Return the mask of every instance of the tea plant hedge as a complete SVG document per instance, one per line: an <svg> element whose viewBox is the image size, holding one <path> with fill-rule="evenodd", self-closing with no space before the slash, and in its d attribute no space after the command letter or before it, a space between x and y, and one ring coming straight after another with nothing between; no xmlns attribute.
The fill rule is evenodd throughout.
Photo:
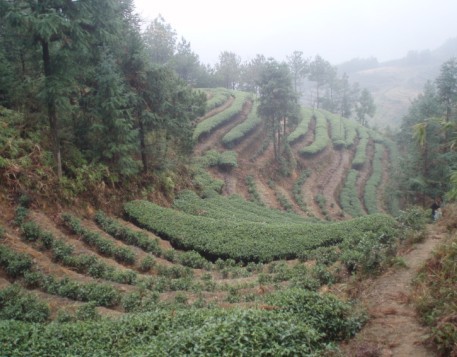
<svg viewBox="0 0 457 357"><path fill-rule="evenodd" d="M208 100L207 101L206 108L207 112L211 111L211 110L223 105L229 99L231 95L231 91L225 88L217 88L213 89L205 89L205 91L208 91L214 95Z"/></svg>
<svg viewBox="0 0 457 357"><path fill-rule="evenodd" d="M369 137L369 135L366 128L359 126L357 129L358 134L359 138L359 142L356 149L355 155L352 162L352 168L358 170L362 168L366 160L366 154Z"/></svg>
<svg viewBox="0 0 457 357"><path fill-rule="evenodd" d="M359 171L352 169L348 172L345 183L340 195L340 203L343 211L353 217L357 217L363 215L364 211L358 196L356 181Z"/></svg>
<svg viewBox="0 0 457 357"><path fill-rule="evenodd" d="M346 148L349 148L353 146L356 140L357 136L357 122L356 124L353 120L345 119L345 131L346 143L345 141Z"/></svg>
<svg viewBox="0 0 457 357"><path fill-rule="evenodd" d="M212 218L201 216L195 216L168 208L164 208L147 201L138 200L124 204L124 210L127 217L135 223L170 241L176 247L186 250L194 250L211 260L232 258L237 261L250 262L266 262L278 259L295 259L304 251L322 246L327 246L341 243L348 236L355 236L362 235L366 232L374 232L380 235L393 233L392 229L396 223L393 219L384 215L378 215L363 217L350 221L327 224L316 223L290 224L275 223L267 224L256 222L236 221L230 218L217 220Z"/></svg>
<svg viewBox="0 0 457 357"><path fill-rule="evenodd" d="M314 142L310 145L300 149L299 153L305 156L308 155L313 155L318 153L326 148L330 142L330 139L328 135L328 123L324 115L320 111L315 113L316 122L315 133L315 137Z"/></svg>
<svg viewBox="0 0 457 357"><path fill-rule="evenodd" d="M236 308L232 309L209 308L201 309L158 309L152 312L128 314L119 318L61 323L37 324L8 320L0 322L0 339L2 343L2 354L8 356L16 355L25 356L199 356L315 356L324 355L326 350L331 349L333 342L349 338L359 330L366 319L364 315L354 312L350 303L339 301L336 297L296 288L281 292L266 297L274 310Z"/></svg>
<svg viewBox="0 0 457 357"><path fill-rule="evenodd" d="M174 202L174 208L189 214L194 215L204 216L216 219L226 219L230 218L234 220L238 220L250 222L255 222L274 223L279 221L284 223L288 222L303 223L304 218L298 215L277 210L266 207L253 202L247 201L240 197L235 195L227 197L219 195L215 195L204 199L198 196L195 192L185 190L180 193Z"/></svg>
<svg viewBox="0 0 457 357"><path fill-rule="evenodd" d="M343 118L327 111L321 109L321 111L326 118L330 124L331 130L331 137L334 148L338 150L342 149L346 147L346 140L345 136L346 132L345 127L347 119L343 119Z"/></svg>
<svg viewBox="0 0 457 357"><path fill-rule="evenodd" d="M203 135L209 134L220 126L229 121L233 118L240 113L246 100L252 96L248 93L242 92L235 92L235 99L230 107L219 113L204 120L197 124L193 134L193 139L197 140Z"/></svg>
<svg viewBox="0 0 457 357"><path fill-rule="evenodd" d="M313 110L309 108L301 108L300 113L301 120L298 125L295 129L287 138L287 142L291 144L297 141L305 136L309 129L309 125L313 117Z"/></svg>
<svg viewBox="0 0 457 357"><path fill-rule="evenodd" d="M383 169L382 164L382 160L384 153L384 146L381 144L375 144L375 152L373 162L373 169L372 174L366 183L364 197L365 205L369 214L371 214L379 212L377 201L377 189L382 179L382 175Z"/></svg>
<svg viewBox="0 0 457 357"><path fill-rule="evenodd" d="M254 131L262 121L261 117L257 113L258 103L256 102L253 106L245 121L244 121L233 128L222 138L222 141L225 146L229 148L233 147Z"/></svg>

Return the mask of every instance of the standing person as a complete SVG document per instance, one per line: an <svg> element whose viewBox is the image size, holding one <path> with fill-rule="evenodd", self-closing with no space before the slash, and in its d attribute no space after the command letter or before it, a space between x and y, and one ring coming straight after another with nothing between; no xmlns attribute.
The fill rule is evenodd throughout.
<svg viewBox="0 0 457 357"><path fill-rule="evenodd" d="M435 221L438 217L437 218L437 213L440 211L441 203L439 199L437 198L436 198L430 208L432 209L432 220Z"/></svg>

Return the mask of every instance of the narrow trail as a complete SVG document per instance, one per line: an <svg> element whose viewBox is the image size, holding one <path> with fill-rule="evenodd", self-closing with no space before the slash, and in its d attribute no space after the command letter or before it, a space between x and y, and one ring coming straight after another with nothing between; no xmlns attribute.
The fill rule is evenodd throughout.
<svg viewBox="0 0 457 357"><path fill-rule="evenodd" d="M410 249L402 257L406 264L406 268L391 269L378 278L367 283L359 297L360 301L367 309L371 319L358 335L342 348L347 356L375 356L386 357L391 356L406 357L410 356L419 357L426 357L435 356L434 352L426 348L422 343L428 331L420 323L413 306L409 304L412 287L412 281L421 267L431 255L435 248L446 235L445 230L437 224L428 226L427 240Z"/></svg>

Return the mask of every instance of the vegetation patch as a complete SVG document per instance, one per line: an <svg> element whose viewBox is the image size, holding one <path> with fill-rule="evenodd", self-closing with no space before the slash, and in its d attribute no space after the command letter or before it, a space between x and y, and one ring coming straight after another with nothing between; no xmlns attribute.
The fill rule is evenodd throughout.
<svg viewBox="0 0 457 357"><path fill-rule="evenodd" d="M300 149L300 154L305 155L303 156L310 155L314 155L323 150L327 147L330 141L328 134L328 123L324 115L320 112L315 112L316 123L315 130L315 137L314 142L310 145Z"/></svg>
<svg viewBox="0 0 457 357"><path fill-rule="evenodd" d="M264 224L256 222L234 222L229 216L227 220L217 220L207 217L191 215L168 208L164 208L147 201L133 201L124 205L125 214L135 223L167 239L177 247L187 250L194 250L214 261L219 258L225 259L229 258L246 263L252 261L266 262L277 259L295 259L304 251L322 246L327 246L341 243L347 237L359 237L366 232L372 232L377 235L392 235L395 222L392 218L382 215L363 217L350 221L327 224L309 223L305 221L301 224Z"/></svg>
<svg viewBox="0 0 457 357"><path fill-rule="evenodd" d="M307 206L303 198L303 194L302 189L305 182L307 178L311 175L311 171L308 169L306 169L301 172L299 177L294 184L293 189L293 196L295 201L302 211L307 212L308 212Z"/></svg>
<svg viewBox="0 0 457 357"><path fill-rule="evenodd" d="M26 292L17 285L16 283L6 288L0 290L0 320L14 320L39 323L48 321L50 314L50 310L49 306L38 298L33 294Z"/></svg>
<svg viewBox="0 0 457 357"><path fill-rule="evenodd" d="M248 190L248 192L250 196L250 200L262 206L264 205L264 204L259 193L258 192L254 179L252 176L246 176L246 179L245 179Z"/></svg>
<svg viewBox="0 0 457 357"><path fill-rule="evenodd" d="M295 129L287 138L287 142L291 144L292 144L305 136L309 129L309 125L311 121L313 118L313 110L312 110L308 108L301 108L300 113L300 117L301 119L298 125Z"/></svg>
<svg viewBox="0 0 457 357"><path fill-rule="evenodd" d="M347 119L344 119L340 116L334 114L327 111L321 110L327 119L330 124L331 130L331 137L333 145L335 149L340 150L346 147L346 140L345 136L346 132L345 128Z"/></svg>
<svg viewBox="0 0 457 357"><path fill-rule="evenodd" d="M359 141L356 150L355 155L352 162L352 168L359 170L361 169L366 161L366 154L369 137L367 130L363 127L359 126L357 130L359 138Z"/></svg>
<svg viewBox="0 0 457 357"><path fill-rule="evenodd" d="M227 102L231 95L231 91L225 88L207 88L209 89L204 89L204 91L209 91L212 95L212 96L206 103L206 110L209 111L221 106L225 103Z"/></svg>
<svg viewBox="0 0 457 357"><path fill-rule="evenodd" d="M235 99L230 107L223 111L211 117L206 119L198 124L195 129L193 135L193 139L197 141L201 136L209 134L228 121L232 119L241 112L245 101L249 99L251 95L245 92L235 92Z"/></svg>
<svg viewBox="0 0 457 357"><path fill-rule="evenodd" d="M222 139L224 145L229 148L234 146L241 141L255 130L259 126L263 119L257 114L258 103L256 102L253 106L245 121L239 124L229 131Z"/></svg>
<svg viewBox="0 0 457 357"><path fill-rule="evenodd" d="M129 264L134 264L136 261L136 257L134 252L130 248L117 246L112 241L102 237L103 236L84 227L79 219L67 213L62 214L62 219L68 229L70 229L74 234L79 235L86 244L94 248L102 255L112 257L120 263Z"/></svg>
<svg viewBox="0 0 457 357"><path fill-rule="evenodd" d="M363 215L364 211L358 196L357 187L356 183L359 172L355 169L351 169L348 173L346 178L345 183L340 195L340 203L343 211L353 217L357 217Z"/></svg>
<svg viewBox="0 0 457 357"><path fill-rule="evenodd" d="M377 189L380 183L381 183L383 167L382 166L382 160L384 153L384 146L381 144L375 144L375 152L373 160L373 165L372 174L368 180L365 186L364 196L365 206L369 214L373 214L379 212L377 196Z"/></svg>
<svg viewBox="0 0 457 357"><path fill-rule="evenodd" d="M267 350L270 355L320 355L326 350L330 349L329 343L333 340L339 340L351 335L361 326L364 320L359 316L351 315L349 304L341 302L330 296L322 296L304 291L295 290L286 296L278 295L272 296L273 310L253 309L179 309L172 311L164 309L142 314L131 314L118 319L68 323L34 324L12 321L0 321L0 336L3 354L39 355L56 356L63 352L69 355L183 355L189 356L216 355L226 356L233 355L245 356L264 354ZM307 317L308 312L312 312L312 320ZM113 340L113 336L122 336L122 338ZM237 341L237 343L227 343L227 341Z"/></svg>

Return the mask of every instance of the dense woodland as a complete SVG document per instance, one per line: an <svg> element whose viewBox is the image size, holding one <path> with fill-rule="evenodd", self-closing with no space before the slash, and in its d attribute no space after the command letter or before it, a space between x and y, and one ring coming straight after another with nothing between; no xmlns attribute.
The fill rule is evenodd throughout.
<svg viewBox="0 0 457 357"><path fill-rule="evenodd" d="M376 110L372 94L319 55L307 59L302 51L294 51L284 62L261 55L244 62L235 52L223 51L214 66L201 63L191 44L161 17L145 24L135 12L132 0L70 1L66 0L0 1L0 344L7 355L57 355L63 352L73 355L329 355L340 354L339 343L353 337L371 317L358 303L357 295L365 280L406 264L399 253L426 239L426 223L430 223L429 205L437 197L451 204L457 197L457 60L452 57L442 64L438 78L429 82L396 129L375 130L370 120ZM434 327L430 337L443 355L456 352L455 295L455 243L441 251L441 263L428 266L435 274L422 274L421 297L417 304L424 323ZM376 356L381 350L361 346ZM445 228L455 230L455 219ZM425 288L442 294L436 297Z"/></svg>

